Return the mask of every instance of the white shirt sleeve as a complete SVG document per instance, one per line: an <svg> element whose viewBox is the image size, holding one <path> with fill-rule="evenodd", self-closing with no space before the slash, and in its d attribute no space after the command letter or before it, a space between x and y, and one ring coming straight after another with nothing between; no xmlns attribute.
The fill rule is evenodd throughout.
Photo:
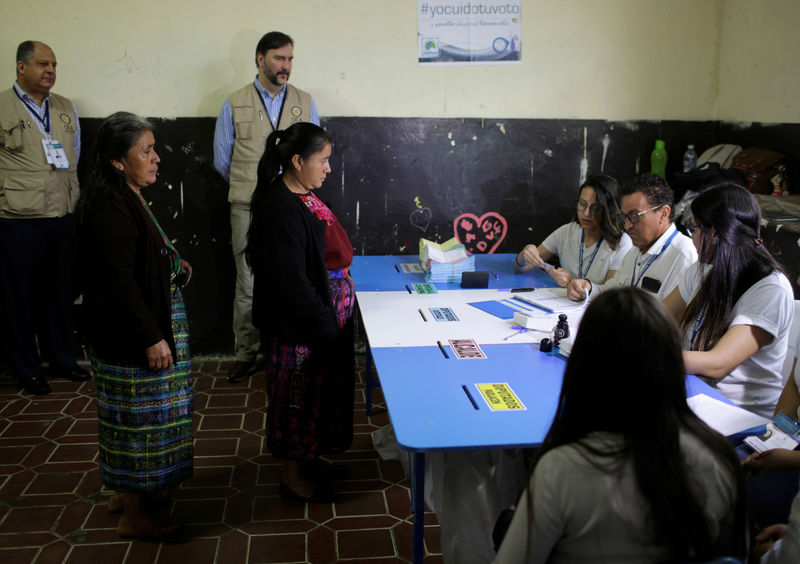
<svg viewBox="0 0 800 564"><path fill-rule="evenodd" d="M702 268L702 264L698 261L695 265L689 267L684 273L678 285L680 295L685 304L689 304L701 286L705 269Z"/></svg>
<svg viewBox="0 0 800 564"><path fill-rule="evenodd" d="M568 238L569 234L569 228L570 224L564 224L551 233L541 244L544 247L555 255L560 256L564 251L565 245L569 244Z"/></svg>
<svg viewBox="0 0 800 564"><path fill-rule="evenodd" d="M794 303L789 294L781 291L781 287L775 279L777 275L773 273L746 291L734 306L733 312L734 316L730 325L749 325L761 328L775 338L785 328L790 326L794 315Z"/></svg>
<svg viewBox="0 0 800 564"><path fill-rule="evenodd" d="M615 271L619 270L625 257L633 246L632 242L627 233L623 233L623 234L619 241L617 248L613 251L607 267L607 271Z"/></svg>

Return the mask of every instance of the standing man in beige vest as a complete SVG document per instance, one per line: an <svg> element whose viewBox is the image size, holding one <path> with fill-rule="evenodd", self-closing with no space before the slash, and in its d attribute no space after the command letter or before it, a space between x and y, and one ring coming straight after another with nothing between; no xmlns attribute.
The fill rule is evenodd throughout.
<svg viewBox="0 0 800 564"><path fill-rule="evenodd" d="M80 131L76 109L69 99L50 93L56 79L56 58L49 46L37 41L26 41L17 46L16 81L10 89L0 93L0 300L9 329L8 350L12 370L27 392L40 395L48 393L50 388L41 371L40 350L49 361L51 375L77 381L89 380L88 372L76 364L72 312L74 296L70 282L69 242L70 238L70 216L79 195L76 171L80 148Z"/></svg>
<svg viewBox="0 0 800 564"><path fill-rule="evenodd" d="M255 80L229 96L225 101L216 122L214 138L214 167L229 183L229 194L232 243L236 272L233 324L236 360L228 376L228 381L233 383L245 380L253 370L260 345L260 333L252 324L252 299L253 277L244 257L247 232L250 220L250 202L257 180L257 166L264 151L266 138L273 129L284 129L296 122L306 121L319 125L319 115L311 95L287 83L293 64L293 40L288 35L274 31L263 35L256 48L255 61L258 71Z"/></svg>

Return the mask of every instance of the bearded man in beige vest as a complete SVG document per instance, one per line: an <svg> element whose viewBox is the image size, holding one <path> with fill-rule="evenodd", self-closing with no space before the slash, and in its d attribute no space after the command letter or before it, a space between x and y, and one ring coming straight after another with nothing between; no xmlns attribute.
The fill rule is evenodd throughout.
<svg viewBox="0 0 800 564"><path fill-rule="evenodd" d="M76 364L72 314L73 293L70 281L70 264L68 248L70 237L70 216L79 195L76 171L80 148L80 131L76 109L69 99L50 93L56 78L56 58L49 46L37 41L26 41L17 46L16 81L10 89L0 93L0 300L8 328L8 354L12 370L27 392L40 395L48 393L50 388L41 370L40 352L50 362L49 375L80 382L89 379L88 372Z"/></svg>
<svg viewBox="0 0 800 564"><path fill-rule="evenodd" d="M225 101L216 122L214 138L214 168L229 182L229 194L232 243L236 273L233 321L236 360L228 375L228 381L233 383L245 380L252 372L260 346L260 333L252 324L252 302L253 276L243 256L250 219L250 202L257 180L257 167L264 150L267 136L275 129L281 130L297 122L306 121L319 125L319 115L311 95L287 83L293 64L293 40L288 35L274 31L263 35L256 48L255 61L258 71L255 80L229 96Z"/></svg>

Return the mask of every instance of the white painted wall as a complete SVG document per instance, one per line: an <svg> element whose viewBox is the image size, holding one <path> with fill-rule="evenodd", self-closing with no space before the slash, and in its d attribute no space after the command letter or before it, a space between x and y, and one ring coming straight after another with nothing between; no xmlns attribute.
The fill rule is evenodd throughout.
<svg viewBox="0 0 800 564"><path fill-rule="evenodd" d="M52 46L60 63L56 91L74 99L82 116L100 117L121 109L157 117L216 116L226 95L255 77L253 53L261 34L276 28L293 36L296 46L292 82L312 93L323 116L547 118L654 119L798 122L800 36L792 26L800 22L800 1L785 0L523 0L523 52L521 65L420 68L416 61L416 0L245 0L176 2L148 0L134 2L41 0L36 3L0 0L7 31L0 41L0 73L10 85L14 78L14 55L17 44L24 39L41 39Z"/></svg>
<svg viewBox="0 0 800 564"><path fill-rule="evenodd" d="M741 0L727 0L722 27L719 72L719 100L714 118L723 121L750 121L800 123L800 3L796 0L771 0L763 1Z"/></svg>

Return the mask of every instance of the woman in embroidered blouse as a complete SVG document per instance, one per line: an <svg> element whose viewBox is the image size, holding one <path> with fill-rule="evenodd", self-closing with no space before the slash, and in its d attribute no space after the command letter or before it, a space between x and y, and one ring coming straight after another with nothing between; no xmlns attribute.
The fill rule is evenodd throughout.
<svg viewBox="0 0 800 564"><path fill-rule="evenodd" d="M254 275L253 323L260 331L267 367L267 443L274 456L284 461L281 494L307 501L330 501L334 495L324 480L334 468L320 459L320 455L345 451L352 443L354 381L353 326L354 287L348 273L354 251L345 231L331 211L314 193L323 183L330 170L331 141L323 129L313 124L301 122L269 135L258 170L258 180L251 204L252 213L246 255Z"/></svg>
<svg viewBox="0 0 800 564"><path fill-rule="evenodd" d="M84 300L84 312L92 362L96 374L100 476L104 485L115 492L109 501L109 512L123 512L116 531L120 537L164 538L176 535L181 525L168 515L167 491L193 475L192 402L187 319L180 288L186 285L191 269L166 237L140 191L156 181L159 159L154 146L153 126L144 119L126 112L117 112L105 120L98 130L89 171L76 208L77 247Z"/></svg>
<svg viewBox="0 0 800 564"><path fill-rule="evenodd" d="M775 260L764 246L760 237L760 207L754 196L744 188L730 183L707 189L693 201L690 230L699 258L695 266L688 269L678 286L663 302L679 321L684 337L684 361L688 372L703 376L736 404L770 419L783 389L782 368L788 346L788 336L794 313L793 294L790 283Z"/></svg>
<svg viewBox="0 0 800 564"><path fill-rule="evenodd" d="M613 277L632 244L630 239L617 222L617 217L620 212L620 192L617 180L605 173L589 176L581 187L576 205L576 214L571 222L560 227L549 236L538 246L531 244L525 246L515 259L515 271L524 272L535 267L542 267L554 257L559 257L561 268L545 268L561 287L566 287L573 278L586 278L597 284L601 284Z"/></svg>

